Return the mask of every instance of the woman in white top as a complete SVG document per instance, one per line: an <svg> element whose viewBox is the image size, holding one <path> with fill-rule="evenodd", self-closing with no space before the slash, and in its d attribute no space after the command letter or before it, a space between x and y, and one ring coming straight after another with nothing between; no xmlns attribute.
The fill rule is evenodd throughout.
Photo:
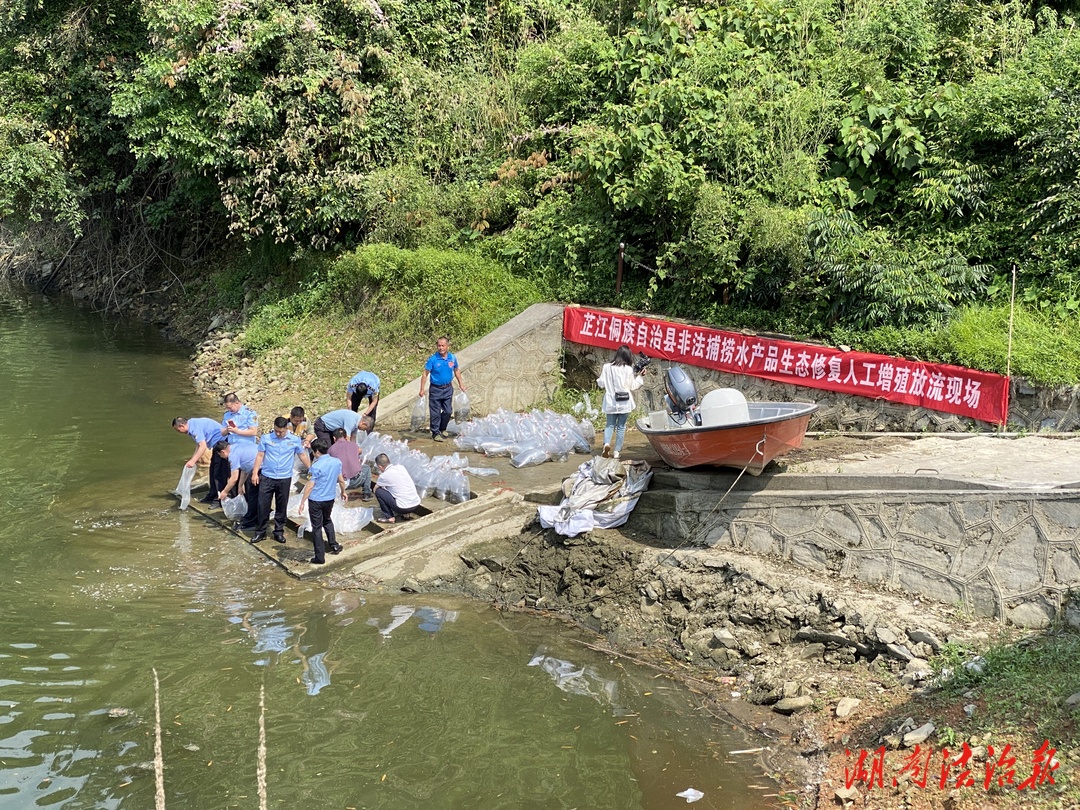
<svg viewBox="0 0 1080 810"><path fill-rule="evenodd" d="M612 438L614 434L614 458L619 459L624 440L626 425L629 415L635 408L635 401L631 393L643 385L642 374L634 374L632 353L628 346L624 345L618 349L612 362L604 365L596 383L605 391L601 409L606 415L603 455L606 459L612 455Z"/></svg>

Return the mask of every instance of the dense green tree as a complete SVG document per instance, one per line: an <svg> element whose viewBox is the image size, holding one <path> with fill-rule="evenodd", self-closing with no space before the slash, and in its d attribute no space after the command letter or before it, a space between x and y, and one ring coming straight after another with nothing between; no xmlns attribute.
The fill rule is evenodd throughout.
<svg viewBox="0 0 1080 810"><path fill-rule="evenodd" d="M472 251L536 282L548 296L662 309L681 315L731 319L821 336L836 326L865 329L947 321L960 306L1003 298L1011 265L1019 266L1021 299L1053 316L1070 317L1080 308L1077 219L1080 214L1080 40L1072 3L1011 0L708 0L328 0L144 0L138 4L21 1L7 4L0 15L0 214L8 227L104 228L121 241L135 223L167 243L169 233L229 234L240 244L338 252L366 243ZM623 296L615 297L613 273L620 242L628 260Z"/></svg>

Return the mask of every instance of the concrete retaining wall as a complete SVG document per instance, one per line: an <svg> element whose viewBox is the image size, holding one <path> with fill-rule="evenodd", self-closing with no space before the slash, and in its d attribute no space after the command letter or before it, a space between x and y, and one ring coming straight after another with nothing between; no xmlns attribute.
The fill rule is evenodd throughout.
<svg viewBox="0 0 1080 810"><path fill-rule="evenodd" d="M501 408L521 412L550 400L561 378L560 369L562 350L562 304L536 304L478 341L464 348L451 346L461 365L461 372L474 413L483 415ZM419 391L420 376L379 401L379 425L400 426L407 425Z"/></svg>
<svg viewBox="0 0 1080 810"><path fill-rule="evenodd" d="M869 481L848 476L828 476L828 492L812 477L785 474L783 491L771 491L759 480L757 493L735 491L721 500L733 478L715 475L681 473L659 473L632 515L630 526L672 540L781 559L807 569L849 577L886 589L899 589L957 606L976 615L1004 619L1021 626L1042 627L1059 618L1080 624L1080 608L1069 603L1069 594L1080 586L1080 495L1078 491L1023 492L959 488L964 485L938 481L945 491L925 491L926 479L921 479L920 489L905 489L902 482ZM680 489L680 477L694 487L709 479L710 485L694 490Z"/></svg>

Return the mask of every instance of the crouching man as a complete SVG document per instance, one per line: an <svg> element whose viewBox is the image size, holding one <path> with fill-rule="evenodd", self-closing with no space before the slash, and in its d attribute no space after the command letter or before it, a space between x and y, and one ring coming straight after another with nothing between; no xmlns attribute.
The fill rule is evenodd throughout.
<svg viewBox="0 0 1080 810"><path fill-rule="evenodd" d="M374 491L381 510L381 516L375 519L377 523L392 524L401 520L411 519L421 502L414 483L408 471L402 464L391 464L387 454L379 454L375 460L378 476Z"/></svg>

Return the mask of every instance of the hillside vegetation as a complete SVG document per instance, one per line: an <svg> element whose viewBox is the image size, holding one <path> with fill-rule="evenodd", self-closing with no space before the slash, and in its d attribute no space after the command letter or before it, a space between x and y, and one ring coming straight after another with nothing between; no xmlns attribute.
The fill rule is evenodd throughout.
<svg viewBox="0 0 1080 810"><path fill-rule="evenodd" d="M1080 352L1071 339L1080 306L1080 45L1075 2L1003 2L996 0L746 0L678 4L664 0L145 0L141 3L11 0L0 9L0 213L6 235L57 259L70 251L81 272L140 278L162 272L214 278L219 303L253 317L247 349L256 353L277 344L264 335L321 310L371 304L402 328L458 330L467 336L543 297L640 309L1005 371L1007 342L1001 333L1014 265L1023 316L1012 371L1048 383L1080 383ZM451 293L459 322L420 322ZM614 290L619 243L625 244L626 272L621 294Z"/></svg>

